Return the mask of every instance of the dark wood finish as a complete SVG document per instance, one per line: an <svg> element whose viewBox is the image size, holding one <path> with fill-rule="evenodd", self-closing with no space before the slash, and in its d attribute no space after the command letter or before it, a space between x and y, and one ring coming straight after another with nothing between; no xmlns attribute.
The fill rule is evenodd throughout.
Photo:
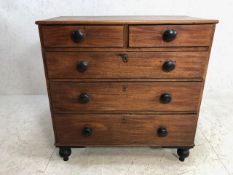
<svg viewBox="0 0 233 175"><path fill-rule="evenodd" d="M204 77L206 77L208 66L210 56L213 40L214 37L215 25L213 31L211 38L211 41L209 45L208 56L208 61L206 65L205 66L205 70ZM202 99L202 97L204 90L205 80L204 78L201 91L200 95L200 99ZM198 105L198 109L199 109L197 113L199 114L201 102L201 100L200 100Z"/></svg>
<svg viewBox="0 0 233 175"><path fill-rule="evenodd" d="M194 78L178 79L150 79L152 78L144 79L137 78L132 79L124 78L125 79L120 78L114 79L110 78L106 79L95 79L91 78L81 79L66 79L63 78L59 79L49 79L52 83L52 81L55 82L73 82L97 82L95 83L102 82L178 82L176 81L183 82L202 82L202 80L200 79Z"/></svg>
<svg viewBox="0 0 233 175"><path fill-rule="evenodd" d="M128 25L125 24L124 26L123 35L123 47L127 49L128 47Z"/></svg>
<svg viewBox="0 0 233 175"><path fill-rule="evenodd" d="M209 46L210 43L212 38L211 37L214 30L214 25L151 25L143 26L138 25L140 26L129 26L129 47L163 47L184 46ZM163 35L166 30L169 30L172 29L176 31L177 35L175 39L169 42L164 41L163 39Z"/></svg>
<svg viewBox="0 0 233 175"><path fill-rule="evenodd" d="M162 78L166 79L170 78L176 78L180 79L185 78L194 78L203 79L205 70L205 64L207 64L208 56L208 52L179 52L181 53L173 52L46 52L46 61L48 69L48 74L49 78L77 78L81 79L90 78L154 78ZM170 59L176 63L175 69L169 72L163 69L163 64ZM77 70L77 65L82 61L88 63L88 68L84 72ZM128 55L128 62L124 62L122 59L122 55Z"/></svg>
<svg viewBox="0 0 233 175"><path fill-rule="evenodd" d="M179 157L179 160L183 162L185 159L186 158L189 156L189 148L179 148L178 150L177 148L177 153Z"/></svg>
<svg viewBox="0 0 233 175"><path fill-rule="evenodd" d="M35 22L39 27L43 59L55 137L55 145L60 148L59 154L66 162L71 154L71 147L100 146L145 146L178 148L177 153L181 161L188 157L190 148L194 146L195 134L210 52L217 20L202 19L184 16L105 16L99 17L60 17Z"/></svg>
<svg viewBox="0 0 233 175"><path fill-rule="evenodd" d="M71 148L67 147L60 147L59 151L59 155L63 158L64 161L68 161L69 159L70 154L71 156Z"/></svg>
<svg viewBox="0 0 233 175"><path fill-rule="evenodd" d="M82 146L105 145L126 145L124 146L131 145L162 146L181 146L183 145L190 146L194 144L194 138L197 119L195 115L137 115L108 115L104 114L100 115L94 114L83 115L75 114L55 114L55 123L57 127L58 139L57 146L73 146L78 145ZM167 136L161 137L158 135L157 130L162 127L167 128ZM84 127L92 128L92 135L88 136L85 136L81 133Z"/></svg>
<svg viewBox="0 0 233 175"><path fill-rule="evenodd" d="M93 52L144 52L142 51L147 52L190 52L209 51L209 47L207 46L203 46L199 47L197 46L193 47L189 46L191 47L172 47L154 48L128 48L130 47L124 48L70 48L58 47L54 48L48 47L50 48L45 48L45 51L57 51L62 52L60 51L69 52L78 52L82 51Z"/></svg>
<svg viewBox="0 0 233 175"><path fill-rule="evenodd" d="M45 20L37 21L36 20L36 24L43 25L60 25L89 24L101 24L99 25L106 24L214 24L218 23L218 20L214 20L197 18L193 17L185 16L61 16L59 17L53 18Z"/></svg>
<svg viewBox="0 0 233 175"><path fill-rule="evenodd" d="M123 26L84 26L80 25L82 26L42 26L42 29L44 44L45 47L123 47ZM77 42L73 41L72 36L72 32L78 30L82 31L85 35L84 39L79 42Z"/></svg>
<svg viewBox="0 0 233 175"><path fill-rule="evenodd" d="M49 100L49 104L51 115L52 122L54 134L55 142L56 144L57 136L56 131L56 127L54 121L54 113L52 105L53 105L51 99L50 86L48 76L47 67L45 59L45 50L44 46L43 35L41 31L41 26L38 26L39 31L39 35L41 43L42 58L43 62L45 75L47 90Z"/></svg>
<svg viewBox="0 0 233 175"><path fill-rule="evenodd" d="M193 83L175 82L170 83L168 82L162 82L158 83L154 82L132 83L87 83L65 82L50 82L51 87L52 99L53 105L55 112L102 112L106 111L119 112L125 112L129 111L133 112L142 111L164 111L168 112L175 111L186 111L197 112L197 105L199 101L199 95L202 84L197 82ZM164 104L160 102L160 96L165 93L170 93L172 96L172 100L169 104ZM87 93L90 99L89 103L83 104L79 104L79 97L81 93Z"/></svg>

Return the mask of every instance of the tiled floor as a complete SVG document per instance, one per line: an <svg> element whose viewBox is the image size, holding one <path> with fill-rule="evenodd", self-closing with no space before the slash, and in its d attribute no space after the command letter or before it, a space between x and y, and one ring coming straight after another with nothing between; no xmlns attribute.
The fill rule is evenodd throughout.
<svg viewBox="0 0 233 175"><path fill-rule="evenodd" d="M195 141L196 145L191 151L190 157L183 162L178 161L176 154L176 150L168 149L136 148L90 148L72 149L73 152L68 162L64 162L58 155L58 149L53 146L53 134L47 96L0 96L0 148L1 152L0 159L0 175L59 175L92 175L141 175L145 174L152 175L192 175L196 174L201 175L205 175L209 174L214 175L233 175L233 118L231 115L233 99L222 96L211 95L213 96L205 96L203 102Z"/></svg>

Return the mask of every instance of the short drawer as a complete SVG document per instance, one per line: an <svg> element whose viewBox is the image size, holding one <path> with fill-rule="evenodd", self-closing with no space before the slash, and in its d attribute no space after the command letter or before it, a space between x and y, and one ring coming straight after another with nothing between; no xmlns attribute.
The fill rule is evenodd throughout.
<svg viewBox="0 0 233 175"><path fill-rule="evenodd" d="M48 70L48 78L80 78L78 79L86 78L159 78L168 79L175 78L179 79L186 78L196 78L203 79L205 71L206 66L208 62L208 52L46 52L46 62Z"/></svg>
<svg viewBox="0 0 233 175"><path fill-rule="evenodd" d="M123 45L123 26L72 26L57 26L51 25L53 26L42 26L42 30L41 28L43 41L45 47L122 47Z"/></svg>
<svg viewBox="0 0 233 175"><path fill-rule="evenodd" d="M181 111L196 112L198 108L202 86L202 82L130 82L100 82L96 83L92 82L87 83L77 82L57 82L51 81L50 84L51 97L53 106L55 112L82 112L86 113L91 112L130 112L154 112Z"/></svg>
<svg viewBox="0 0 233 175"><path fill-rule="evenodd" d="M57 146L85 146L92 145L90 146L113 145L120 145L125 146L129 145L142 146L193 146L197 121L197 117L194 115L131 115L97 114L90 114L86 115L80 114L55 114L54 121L55 126L57 135Z"/></svg>
<svg viewBox="0 0 233 175"><path fill-rule="evenodd" d="M185 46L209 46L211 43L212 37L214 30L214 25L141 25L137 26L129 26L129 47L162 47Z"/></svg>

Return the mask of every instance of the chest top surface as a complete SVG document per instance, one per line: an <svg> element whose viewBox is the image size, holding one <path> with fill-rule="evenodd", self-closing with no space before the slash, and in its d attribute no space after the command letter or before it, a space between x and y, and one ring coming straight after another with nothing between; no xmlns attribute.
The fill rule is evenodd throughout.
<svg viewBox="0 0 233 175"><path fill-rule="evenodd" d="M36 24L43 25L47 25L68 24L72 25L73 24L149 24L200 24L214 24L218 23L218 20L210 19L204 19L186 16L62 16L58 17L52 18L49 19L36 21Z"/></svg>

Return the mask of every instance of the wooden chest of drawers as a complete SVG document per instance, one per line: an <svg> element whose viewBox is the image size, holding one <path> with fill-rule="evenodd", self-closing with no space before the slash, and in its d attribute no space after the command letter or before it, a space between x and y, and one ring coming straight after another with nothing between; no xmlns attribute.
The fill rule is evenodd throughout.
<svg viewBox="0 0 233 175"><path fill-rule="evenodd" d="M126 17L116 16L114 17L59 17L46 20L38 21L42 50L44 65L55 137L55 145L60 148L60 156L67 160L71 153L71 147L100 146L145 146L177 148L177 152L181 161L188 157L190 148L194 147L194 141L200 106L212 41L217 20L207 20L183 16L132 16Z"/></svg>

